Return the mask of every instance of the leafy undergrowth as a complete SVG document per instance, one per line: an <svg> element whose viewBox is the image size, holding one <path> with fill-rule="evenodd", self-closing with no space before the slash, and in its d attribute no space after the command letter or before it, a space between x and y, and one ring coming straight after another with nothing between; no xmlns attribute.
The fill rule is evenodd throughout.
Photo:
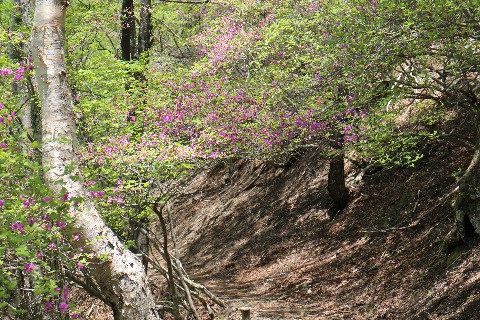
<svg viewBox="0 0 480 320"><path fill-rule="evenodd" d="M359 184L350 187L351 200L347 208L333 218L329 217L328 209L331 205L326 194L326 176L328 164L314 152L304 155L288 168L277 168L261 162L236 161L229 165L220 165L195 177L174 202L177 235L186 269L194 279L205 284L231 305L224 313L225 319L239 319L236 307L247 306L252 308L254 319L474 319L480 309L480 249L475 241L448 254L443 250L444 238L454 224L454 213L451 205L457 193L454 173L466 168L471 157L468 146L443 141L423 145L424 158L418 162L415 168L385 169L367 173ZM353 176L361 169L350 165L349 175Z"/></svg>

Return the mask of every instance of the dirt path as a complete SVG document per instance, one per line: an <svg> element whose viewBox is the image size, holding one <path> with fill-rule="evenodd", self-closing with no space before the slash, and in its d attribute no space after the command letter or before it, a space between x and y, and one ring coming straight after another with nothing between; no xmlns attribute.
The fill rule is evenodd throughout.
<svg viewBox="0 0 480 320"><path fill-rule="evenodd" d="M281 168L270 168L251 162L239 163L232 176L227 167L220 168L209 173L205 173L192 180L191 185L185 189L185 196L177 198L174 207L177 211L176 220L182 222L178 225L177 233L185 267L191 278L197 282L203 284L228 304L228 308L223 312L225 319L241 319L239 307L249 307L252 311L252 319L357 319L348 307L342 302L319 296L317 301L313 293L307 298L283 294L281 290L274 289L269 286L283 277L281 267L282 262L290 265L290 261L278 262L291 250L296 251L295 256L309 256L302 253L300 242L318 238L318 234L325 223L328 204L318 199L326 199L325 181L326 177L325 163L313 154L299 162L305 164L286 171ZM249 275L260 269L264 271L254 279L241 273L246 270ZM303 220L298 212L305 212L308 217ZM300 261L297 265L306 266L305 259ZM309 228L305 229L303 223L309 223ZM304 230L313 230L307 235ZM289 235L294 234L295 242ZM268 265L272 270L264 270Z"/></svg>
<svg viewBox="0 0 480 320"><path fill-rule="evenodd" d="M359 186L352 187L350 205L340 214L332 219L328 214L330 206L326 190L326 165L315 153L307 154L288 168L267 167L254 162L241 161L233 164L233 169L223 165L195 177L173 201L176 229L182 260L190 276L199 283L203 284L229 305L217 319L240 320L239 307L251 307L253 320L276 319L341 319L444 320L477 319L480 311L480 248L477 241L451 253L443 252L444 239L454 222L454 212L450 204L454 197L456 182L450 173L467 166L469 160L464 151L448 145L430 145L429 157L420 161L417 167L375 172L365 176Z"/></svg>
<svg viewBox="0 0 480 320"><path fill-rule="evenodd" d="M241 315L238 309L243 307L247 307L251 309L251 320L277 320L286 319L290 320L311 319L354 319L353 315L347 310L336 309L327 310L319 307L318 304L289 302L280 296L270 295L259 293L257 287L252 283L244 282L240 283L235 281L212 279L211 275L207 274L200 274L194 271L190 275L194 281L201 283L226 303L227 307L222 314L227 319L240 319Z"/></svg>

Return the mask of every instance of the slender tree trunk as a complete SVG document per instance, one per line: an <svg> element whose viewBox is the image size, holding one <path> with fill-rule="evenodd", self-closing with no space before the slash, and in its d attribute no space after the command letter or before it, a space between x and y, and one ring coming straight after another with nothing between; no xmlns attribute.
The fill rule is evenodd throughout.
<svg viewBox="0 0 480 320"><path fill-rule="evenodd" d="M125 61L129 61L133 60L137 58L136 41L136 33L135 22L134 7L133 0L122 0L122 8L121 17L122 21L121 28L121 41L122 59Z"/></svg>
<svg viewBox="0 0 480 320"><path fill-rule="evenodd" d="M15 7L14 7L12 15L12 26L9 32L16 33L18 28L22 25L23 21L23 15L22 0L14 0ZM22 108L19 116L23 126L26 131L30 134L32 134L32 118L31 109L28 103ZM21 96L19 102L21 106L25 104L26 100L29 98L27 92L27 88L23 82L14 82L12 86L12 91L16 94ZM18 47L17 48L12 45L8 51L9 58L14 61L18 62L22 62L22 56Z"/></svg>
<svg viewBox="0 0 480 320"><path fill-rule="evenodd" d="M35 121L34 112L39 110L33 110L35 106L33 104L30 100L34 93L34 89L31 85L30 78L26 83L22 82L13 82L13 92L19 95L20 99L19 103L22 108L19 117L24 128L32 138L36 138L40 137L34 134L35 129L39 129L38 125ZM14 0L14 11L12 14L12 23L11 32L16 33L21 26L31 26L32 20L31 22L30 10L32 9L29 1L23 0ZM17 47L11 46L9 49L9 58L20 63L25 63L25 56L29 55L30 51L28 43L23 43L17 44Z"/></svg>
<svg viewBox="0 0 480 320"><path fill-rule="evenodd" d="M476 235L480 235L480 141L477 141L474 155L467 170L460 180L458 187L458 195L454 205L456 216L456 225L447 237L447 245L450 246L458 245L467 241L469 237Z"/></svg>
<svg viewBox="0 0 480 320"><path fill-rule="evenodd" d="M138 45L138 55L140 56L142 53L147 52L150 48L152 43L151 34L152 30L151 19L151 0L141 0L140 15L140 25Z"/></svg>
<svg viewBox="0 0 480 320"><path fill-rule="evenodd" d="M14 0L14 8L12 14L12 23L11 27L9 31L13 33L14 32L16 32L18 28L22 25L23 21L23 14L22 1L20 0ZM9 58L16 61L20 61L21 60L21 56L20 51L12 46L10 46L8 52Z"/></svg>
<svg viewBox="0 0 480 320"><path fill-rule="evenodd" d="M42 110L42 163L45 170L45 181L58 195L64 187L71 197L82 197L85 201L72 210L76 220L68 229L69 235L80 234L81 241L72 243L95 255L89 266L91 273L103 294L110 303L116 319L160 319L155 310L155 302L147 283L147 279L140 260L129 251L124 249L121 243L100 217L82 184L80 170L75 164L75 127L71 94L67 84L64 45L64 34L66 7L66 0L36 0L32 42L32 49ZM99 257L108 257L106 260Z"/></svg>

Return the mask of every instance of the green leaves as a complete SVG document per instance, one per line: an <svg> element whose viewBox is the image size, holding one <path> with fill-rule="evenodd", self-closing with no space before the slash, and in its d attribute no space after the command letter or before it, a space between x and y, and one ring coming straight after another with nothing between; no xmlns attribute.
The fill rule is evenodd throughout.
<svg viewBox="0 0 480 320"><path fill-rule="evenodd" d="M30 256L30 252L27 246L25 245L20 245L13 250L15 250L15 254L20 257L28 257Z"/></svg>

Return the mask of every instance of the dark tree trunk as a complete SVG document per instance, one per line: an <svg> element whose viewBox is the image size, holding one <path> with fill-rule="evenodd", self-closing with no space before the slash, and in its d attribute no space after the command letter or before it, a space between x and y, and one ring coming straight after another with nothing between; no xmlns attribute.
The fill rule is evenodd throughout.
<svg viewBox="0 0 480 320"><path fill-rule="evenodd" d="M336 213L341 210L345 208L348 202L349 198L348 190L345 184L344 157L340 154L335 156L331 159L329 168L327 188L329 195L333 201L334 205L332 209L333 213Z"/></svg>
<svg viewBox="0 0 480 320"><path fill-rule="evenodd" d="M122 13L121 17L122 21L121 28L121 41L122 59L125 61L129 61L133 60L137 58L136 41L135 17L134 12L134 7L133 0L122 0Z"/></svg>
<svg viewBox="0 0 480 320"><path fill-rule="evenodd" d="M152 30L151 19L151 0L141 0L140 17L140 26L138 44L138 54L139 56L143 53L148 51L152 44L151 34Z"/></svg>
<svg viewBox="0 0 480 320"><path fill-rule="evenodd" d="M330 160L329 172L328 175L327 190L333 202L333 206L331 209L331 215L334 215L346 207L348 203L349 197L348 190L345 184L345 175L344 164L343 147L344 135L338 132L334 132L330 141L330 144L334 152L334 154Z"/></svg>

